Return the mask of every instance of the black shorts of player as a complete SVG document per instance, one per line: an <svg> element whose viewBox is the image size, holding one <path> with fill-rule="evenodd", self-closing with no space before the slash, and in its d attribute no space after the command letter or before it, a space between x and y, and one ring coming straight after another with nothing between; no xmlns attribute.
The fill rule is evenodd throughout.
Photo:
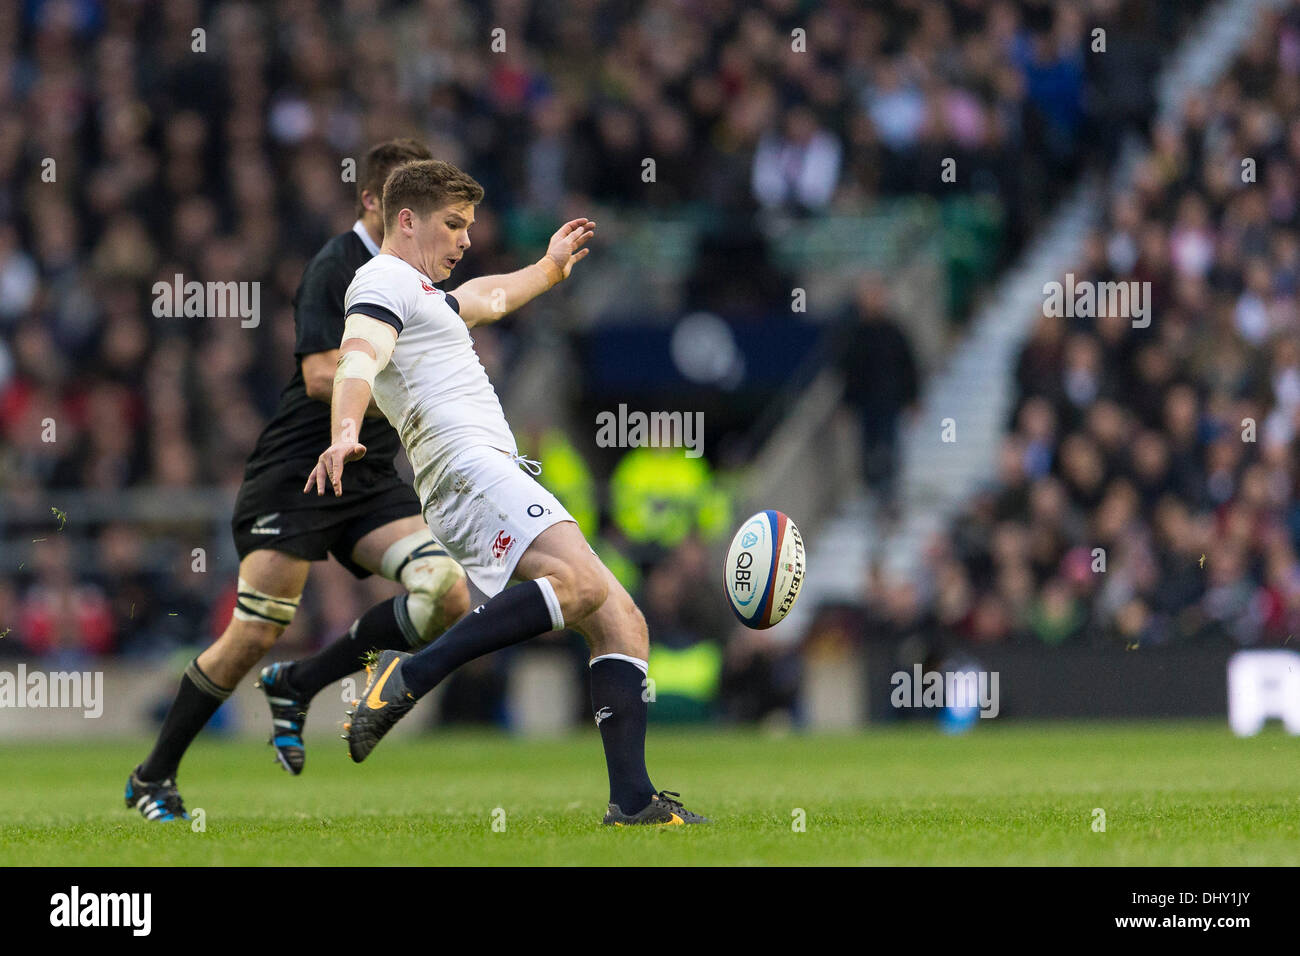
<svg viewBox="0 0 1300 956"><path fill-rule="evenodd" d="M240 561L254 550L269 549L312 561L322 560L330 553L357 578L369 577L371 572L352 561L351 554L357 542L368 533L395 520L423 514L419 500L412 487L391 469L348 468L344 474L344 494L337 498L328 488L324 496L302 491L314 462L269 468L244 481L237 496L232 519L233 536Z"/></svg>

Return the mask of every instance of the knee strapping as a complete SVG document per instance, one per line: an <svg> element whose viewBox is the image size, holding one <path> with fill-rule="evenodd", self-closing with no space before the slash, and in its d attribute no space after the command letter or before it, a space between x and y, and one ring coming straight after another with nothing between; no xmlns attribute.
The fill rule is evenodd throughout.
<svg viewBox="0 0 1300 956"><path fill-rule="evenodd" d="M386 578L400 582L407 589L406 602L398 604L398 620L412 646L420 646L435 636L432 631L441 616L439 612L445 595L466 576L460 565L439 547L426 529L404 537L390 546L382 558L381 574Z"/></svg>
<svg viewBox="0 0 1300 956"><path fill-rule="evenodd" d="M295 615L301 597L289 598L267 594L253 587L241 576L238 580L237 599L233 616L243 621L272 624L281 628L287 628Z"/></svg>

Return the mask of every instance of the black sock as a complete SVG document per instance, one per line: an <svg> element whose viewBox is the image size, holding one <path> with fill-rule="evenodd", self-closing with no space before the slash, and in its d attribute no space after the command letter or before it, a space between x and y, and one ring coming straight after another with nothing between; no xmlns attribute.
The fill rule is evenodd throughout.
<svg viewBox="0 0 1300 956"><path fill-rule="evenodd" d="M558 602L548 580L542 579L509 587L464 617L449 629L434 643L422 649L402 665L401 674L409 692L417 698L423 696L460 665L489 653L553 630L562 629L564 625Z"/></svg>
<svg viewBox="0 0 1300 956"><path fill-rule="evenodd" d="M328 685L361 669L363 657L372 649L390 649L407 650L422 643L406 612L407 595L403 594L375 605L358 618L348 632L313 655L290 665L285 676L290 687L309 700Z"/></svg>
<svg viewBox="0 0 1300 956"><path fill-rule="evenodd" d="M625 814L635 814L645 807L657 792L649 778L645 763L645 741L649 706L642 695L645 675L638 666L625 659L606 657L596 659L590 666L592 706L602 738L607 764L610 787L610 803L617 804Z"/></svg>
<svg viewBox="0 0 1300 956"><path fill-rule="evenodd" d="M215 684L198 667L197 658L186 667L178 692L168 712L153 750L137 772L140 779L151 782L174 778L182 757L199 732L232 691Z"/></svg>

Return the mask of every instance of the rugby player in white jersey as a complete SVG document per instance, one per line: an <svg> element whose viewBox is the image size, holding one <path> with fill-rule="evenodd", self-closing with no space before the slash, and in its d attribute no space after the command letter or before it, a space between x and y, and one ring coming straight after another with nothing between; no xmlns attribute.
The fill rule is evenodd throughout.
<svg viewBox="0 0 1300 956"><path fill-rule="evenodd" d="M708 822L685 808L674 792L655 789L644 764L647 703L642 694L649 643L646 621L630 596L590 548L578 526L556 498L526 473L496 394L474 350L469 328L514 310L566 278L585 255L596 224L584 217L567 222L553 236L541 261L512 273L470 280L446 295L433 284L448 278L470 243L469 232L484 191L474 179L446 162L427 160L402 164L390 174L383 191L385 237L379 255L358 269L345 298L346 320L332 396L331 444L320 456L303 491L343 494L345 465L365 455L357 430L371 398L397 430L415 472L415 487L434 537L490 599L419 652L381 651L345 728L352 760L362 761L400 717L457 667L479 656L567 626L583 634L589 646L592 707L602 737L611 787L605 824L675 824Z"/></svg>

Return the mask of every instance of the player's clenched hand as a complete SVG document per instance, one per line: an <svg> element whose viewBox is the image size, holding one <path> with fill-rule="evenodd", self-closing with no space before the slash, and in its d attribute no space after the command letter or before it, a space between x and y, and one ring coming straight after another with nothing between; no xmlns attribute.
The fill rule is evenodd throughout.
<svg viewBox="0 0 1300 956"><path fill-rule="evenodd" d="M588 254L590 250L583 247L594 234L596 224L594 220L579 218L566 223L552 236L547 249L547 255L561 270L563 277L568 277L574 264Z"/></svg>
<svg viewBox="0 0 1300 956"><path fill-rule="evenodd" d="M363 458L367 448L345 431L344 437L327 448L320 456L308 479L303 491L308 494L314 485L318 496L324 496L327 481L337 497L342 495L342 475L345 463Z"/></svg>

